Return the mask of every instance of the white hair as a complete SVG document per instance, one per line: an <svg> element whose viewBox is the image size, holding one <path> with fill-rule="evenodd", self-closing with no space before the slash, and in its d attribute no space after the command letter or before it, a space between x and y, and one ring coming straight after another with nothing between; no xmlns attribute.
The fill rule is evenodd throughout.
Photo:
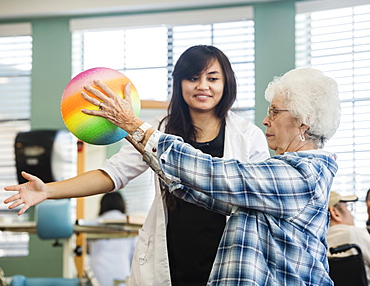
<svg viewBox="0 0 370 286"><path fill-rule="evenodd" d="M293 116L309 127L305 134L306 139L314 141L319 148L323 148L325 142L331 138L335 134L340 122L340 104L338 86L335 80L324 75L321 71L310 68L303 68L299 69L294 69L286 73L280 77L276 77L269 84L265 92L265 97L270 103L275 96L281 98Z"/></svg>

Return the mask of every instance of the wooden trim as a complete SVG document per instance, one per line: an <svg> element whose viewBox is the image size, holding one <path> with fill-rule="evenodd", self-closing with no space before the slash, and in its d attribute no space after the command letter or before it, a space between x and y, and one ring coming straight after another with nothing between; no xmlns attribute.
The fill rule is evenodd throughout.
<svg viewBox="0 0 370 286"><path fill-rule="evenodd" d="M78 277L81 278L84 276L85 272L84 273L85 261L85 257L87 254L86 250L87 246L86 241L86 233L76 233L76 249L81 246L81 253L75 255L74 258L75 263ZM79 140L77 143L77 175L84 173L85 169L85 152L86 144ZM80 197L76 199L76 220L84 219L85 215L85 197Z"/></svg>
<svg viewBox="0 0 370 286"><path fill-rule="evenodd" d="M167 109L168 105L168 102L161 101L147 100L141 100L141 108L144 109Z"/></svg>

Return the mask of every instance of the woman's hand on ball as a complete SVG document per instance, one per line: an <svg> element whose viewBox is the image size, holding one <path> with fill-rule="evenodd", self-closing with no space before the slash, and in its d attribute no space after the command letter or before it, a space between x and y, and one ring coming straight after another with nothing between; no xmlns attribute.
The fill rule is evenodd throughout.
<svg viewBox="0 0 370 286"><path fill-rule="evenodd" d="M85 92L81 93L84 99L95 105L99 107L99 110L82 109L82 112L89 115L100 116L105 118L115 125L123 129L127 132L131 134L135 130L144 122L136 117L135 113L132 106L130 87L130 83L127 83L124 88L124 98L122 98L110 89L107 85L100 81L94 81L95 85L102 90L89 86L83 87L86 91L96 96L97 98L92 97Z"/></svg>

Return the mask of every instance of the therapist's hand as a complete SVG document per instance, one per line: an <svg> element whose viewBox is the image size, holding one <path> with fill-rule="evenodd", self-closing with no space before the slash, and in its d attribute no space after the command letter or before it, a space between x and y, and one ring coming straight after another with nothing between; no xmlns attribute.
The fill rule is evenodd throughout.
<svg viewBox="0 0 370 286"><path fill-rule="evenodd" d="M94 95L99 99L97 99L84 92L81 93L84 98L85 99L94 105L98 106L100 110L96 110L82 109L81 111L86 114L90 115L99 116L105 118L115 125L121 128L130 134L145 122L136 116L134 110L132 106L130 87L130 83L127 83L124 89L124 99L111 90L107 85L100 81L94 81L95 85L101 89L102 91L91 86L84 87L85 90Z"/></svg>
<svg viewBox="0 0 370 286"><path fill-rule="evenodd" d="M4 200L4 204L13 203L7 208L12 209L19 206L23 204L23 206L18 213L19 216L24 213L28 208L37 204L47 199L47 188L43 181L37 177L25 172L21 172L22 176L27 180L27 182L19 185L8 186L3 189L6 191L13 191L17 193Z"/></svg>

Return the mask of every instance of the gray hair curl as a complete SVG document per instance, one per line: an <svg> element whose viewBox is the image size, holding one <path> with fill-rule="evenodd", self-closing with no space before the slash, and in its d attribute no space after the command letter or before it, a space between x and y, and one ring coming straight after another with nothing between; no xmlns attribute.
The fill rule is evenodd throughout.
<svg viewBox="0 0 370 286"><path fill-rule="evenodd" d="M314 142L318 148L323 148L325 144L335 133L339 125L341 112L338 87L337 82L333 79L324 75L321 71L310 68L302 68L292 70L279 77L275 77L269 84L265 92L265 97L270 103L275 96L281 98L287 106L293 116L309 127L305 134L306 139Z"/></svg>

